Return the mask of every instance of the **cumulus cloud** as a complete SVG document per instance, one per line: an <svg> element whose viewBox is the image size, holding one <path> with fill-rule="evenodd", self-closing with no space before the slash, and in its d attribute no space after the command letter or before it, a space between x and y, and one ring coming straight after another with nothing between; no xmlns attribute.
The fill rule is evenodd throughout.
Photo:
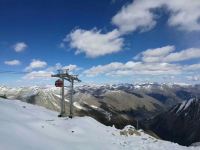
<svg viewBox="0 0 200 150"><path fill-rule="evenodd" d="M158 48L152 49L148 49L140 54L142 56L142 60L145 62L158 62L162 61L162 59L176 49L174 48L176 47L169 45L167 46L166 46Z"/></svg>
<svg viewBox="0 0 200 150"><path fill-rule="evenodd" d="M96 75L108 73L109 71L116 70L123 66L123 63L117 62L112 62L112 63L104 65L101 65L95 66L89 69L84 71L84 75L85 74L88 76L96 76Z"/></svg>
<svg viewBox="0 0 200 150"><path fill-rule="evenodd" d="M57 63L53 66L50 66L44 69L42 69L41 68L43 68L47 65L39 66L41 65L37 65L40 64L38 60L37 60L37 64L36 62L36 60L33 60L32 62L32 66L30 63L29 67L31 68L27 68L28 70L26 71L31 71L26 74L26 75L22 77L22 79L33 80L38 79L45 80L50 79L51 75L51 74L55 74L58 70L63 69L68 69L70 73L74 73L72 72L77 71L81 69L81 68L76 65L72 64L66 65L67 66L63 66L59 63ZM39 68L41 69L40 70L34 71L31 70L35 68ZM34 62L35 62L35 64L33 63ZM33 67L30 67L31 66Z"/></svg>
<svg viewBox="0 0 200 150"><path fill-rule="evenodd" d="M33 69L43 68L47 66L47 63L44 61L39 60L35 59L33 59L31 63L30 63L28 67L25 68L26 71L31 71Z"/></svg>
<svg viewBox="0 0 200 150"><path fill-rule="evenodd" d="M76 71L82 69L76 65L72 64L69 65L61 67L63 68L61 69L65 69L69 71L70 72Z"/></svg>
<svg viewBox="0 0 200 150"><path fill-rule="evenodd" d="M175 0L177 1L171 0L167 0L169 1L165 1L166 4L168 8L171 13L170 12L170 17L168 21L168 24L171 26L177 26L179 29L187 31L199 31L200 29L200 21L199 23L200 15L200 1L198 0Z"/></svg>
<svg viewBox="0 0 200 150"><path fill-rule="evenodd" d="M153 49L149 49L143 52L142 54L145 56L150 57L165 56L175 50L175 47L170 45L167 45L169 46L165 46L160 48Z"/></svg>
<svg viewBox="0 0 200 150"><path fill-rule="evenodd" d="M177 27L179 29L186 31L200 31L200 1L196 0L175 0L177 1L171 0L134 0L133 2L122 7L122 8L112 19L112 23L117 27L114 30L106 33L102 33L102 31L94 28L90 30L77 29L73 31L69 34L66 37L60 45L61 49L65 47L65 42L70 42L70 47L76 50L76 54L84 53L89 57L93 58L121 51L123 48L124 42L123 35L131 32L138 31L138 30L143 32L152 29L156 24L160 14L158 16L159 9L165 10L169 15L168 22L167 20L169 26ZM148 57L147 61L151 62L155 61L159 61L157 57Z"/></svg>
<svg viewBox="0 0 200 150"><path fill-rule="evenodd" d="M28 46L27 44L23 42L18 42L20 43L17 43L13 46L15 51L17 52L21 52L25 50Z"/></svg>
<svg viewBox="0 0 200 150"><path fill-rule="evenodd" d="M112 62L108 64L94 66L84 71L83 74L89 77L92 77L100 75L115 76L123 76L144 75L169 75L186 74L190 72L191 73L200 71L200 65L199 63L193 64L187 64L187 65L180 63L176 63L178 62L191 59L200 58L200 49L196 48L191 48L179 51L180 52L174 52L175 50L175 46L170 45L162 47L153 49L148 49L144 51L137 55L137 60L131 61L125 62L127 63L117 62Z"/></svg>
<svg viewBox="0 0 200 150"><path fill-rule="evenodd" d="M200 58L200 48L190 48L182 50L178 52L172 52L175 51L175 46L173 46L167 45L169 46L160 47L162 48L149 49L142 52L134 58L136 59L136 58L145 62L151 62L149 63L156 62L178 62L192 59L199 58Z"/></svg>
<svg viewBox="0 0 200 150"><path fill-rule="evenodd" d="M154 75L173 74L177 74L181 72L181 66L173 64L165 63L147 63L139 62L129 61L125 63L117 62L113 62L109 64L95 66L89 69L84 71L84 74L88 76L95 76L103 74L111 76L128 76L138 74L145 74Z"/></svg>
<svg viewBox="0 0 200 150"><path fill-rule="evenodd" d="M151 10L152 9L158 7L162 4L162 1L158 0L157 1L147 0L135 0L130 4L123 7L122 8L112 19L112 23L116 25L120 30L123 33L132 32L138 29L145 30L149 30L155 26L156 25L156 21L155 20L156 16L154 14Z"/></svg>
<svg viewBox="0 0 200 150"><path fill-rule="evenodd" d="M45 70L42 70L38 71L33 71L29 73L28 73L24 76L21 78L29 80L37 79L41 78L39 79L46 79L51 77L52 72L44 71Z"/></svg>
<svg viewBox="0 0 200 150"><path fill-rule="evenodd" d="M49 71L54 72L60 70L67 70L72 73L72 72L81 70L82 68L74 64L71 64L64 66L59 63L57 63L53 66L51 66L46 69L46 71Z"/></svg>
<svg viewBox="0 0 200 150"><path fill-rule="evenodd" d="M3 62L5 63L4 64L12 66L20 65L22 63L18 60L8 60Z"/></svg>
<svg viewBox="0 0 200 150"><path fill-rule="evenodd" d="M123 43L123 38L121 38L119 33L118 30L114 30L110 32L106 33L102 33L100 30L94 29L90 30L76 29L68 35L67 36L64 40L65 41L69 41L71 47L76 49L76 54L83 53L87 54L86 55L86 56L94 58L99 56L103 56L104 55L119 52L121 49L122 51Z"/></svg>
<svg viewBox="0 0 200 150"><path fill-rule="evenodd" d="M170 62L174 62L187 60L191 59L200 58L200 48L188 48L190 49L186 49L179 52L169 54L169 55L165 57L163 61Z"/></svg>
<svg viewBox="0 0 200 150"><path fill-rule="evenodd" d="M118 27L121 32L122 33L126 33L135 31L139 29L142 31L146 31L153 28L156 24L157 23L156 19L158 18L156 12L152 10L155 10L161 8L166 8L169 13L168 25L172 26L176 26L180 29L188 31L199 31L200 29L200 24L199 20L200 16L200 1L192 0L175 0L177 1L171 0L135 0L130 4L123 7L112 19L112 23Z"/></svg>

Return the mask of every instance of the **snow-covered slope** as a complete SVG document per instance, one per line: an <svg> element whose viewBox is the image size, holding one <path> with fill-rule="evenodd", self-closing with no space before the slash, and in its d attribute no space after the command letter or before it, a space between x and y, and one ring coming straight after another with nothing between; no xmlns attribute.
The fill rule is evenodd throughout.
<svg viewBox="0 0 200 150"><path fill-rule="evenodd" d="M176 150L196 150L200 148L196 147L184 147L177 144L172 143L165 141L158 140L146 134L141 131L136 131L134 128L129 126L122 130L118 130L113 127L108 127L101 124L93 119L89 117L76 117L72 119L64 118L58 118L57 113L38 106L33 105L22 102L21 101L0 99L0 149L3 150L64 150L68 149L73 150L114 150L126 149L131 150L131 149L138 150L167 150L171 149Z"/></svg>

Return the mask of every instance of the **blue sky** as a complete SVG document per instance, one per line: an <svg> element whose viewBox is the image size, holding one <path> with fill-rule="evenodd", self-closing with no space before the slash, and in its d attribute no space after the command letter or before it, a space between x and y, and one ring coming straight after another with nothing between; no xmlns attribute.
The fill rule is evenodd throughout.
<svg viewBox="0 0 200 150"><path fill-rule="evenodd" d="M52 84L56 80L49 78L50 74L55 73L57 69L64 68L69 68L71 73L78 74L85 83L117 83L126 82L130 83L145 82L156 82L199 83L200 79L200 60L200 2L186 0L168 1L160 0L156 1L152 0L101 0L97 1L89 0L81 1L83 0L43 0L45 1L33 0L0 0L0 72L5 71L14 71L20 74L1 73L0 83L7 85L39 85Z"/></svg>

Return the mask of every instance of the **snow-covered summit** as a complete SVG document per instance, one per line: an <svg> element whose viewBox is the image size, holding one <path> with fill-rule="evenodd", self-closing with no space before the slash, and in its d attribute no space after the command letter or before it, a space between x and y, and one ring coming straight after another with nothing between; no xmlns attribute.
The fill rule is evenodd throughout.
<svg viewBox="0 0 200 150"><path fill-rule="evenodd" d="M174 143L169 142L156 139L146 134L141 131L136 131L132 126L128 126L122 130L117 130L116 128L104 126L104 125L89 117L76 117L72 119L64 118L58 118L57 113L38 106L28 104L20 101L14 100L8 100L0 99L0 121L1 119L0 128L0 149L4 150L25 150L29 149L34 150L64 150L68 149L73 150L103 150L107 149L112 150L129 150L133 149L138 150L166 150L170 149L183 150L198 150L198 147L184 147Z"/></svg>

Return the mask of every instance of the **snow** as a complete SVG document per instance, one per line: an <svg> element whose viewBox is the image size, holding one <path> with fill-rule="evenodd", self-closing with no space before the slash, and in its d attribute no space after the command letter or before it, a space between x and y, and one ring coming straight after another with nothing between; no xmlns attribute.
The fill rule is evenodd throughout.
<svg viewBox="0 0 200 150"><path fill-rule="evenodd" d="M140 89L142 87L139 85L135 85L134 88L136 89Z"/></svg>
<svg viewBox="0 0 200 150"><path fill-rule="evenodd" d="M54 95L60 99L61 99L61 95L55 94ZM65 101L68 102L69 102L69 100L65 98Z"/></svg>
<svg viewBox="0 0 200 150"><path fill-rule="evenodd" d="M51 111L41 107L29 104L16 100L10 100L0 99L0 121L1 119L0 128L0 149L3 150L64 150L68 149L73 150L129 150L133 149L136 150L167 150L171 149L176 150L199 150L199 147L184 147L174 143L169 142L156 139L146 134L141 131L136 131L133 127L129 126L122 130L118 130L113 127L104 126L104 125L89 117L76 117L72 119L66 118L57 118L57 112ZM130 131L128 130L133 130L135 134L120 135L121 132Z"/></svg>
<svg viewBox="0 0 200 150"><path fill-rule="evenodd" d="M182 102L179 108L176 113L180 112L182 110L186 110L192 103L193 102L196 100L193 98L190 99L190 100Z"/></svg>
<svg viewBox="0 0 200 150"><path fill-rule="evenodd" d="M85 108L81 106L78 102L74 102L73 105L75 107L82 110L87 110Z"/></svg>
<svg viewBox="0 0 200 150"><path fill-rule="evenodd" d="M78 102L74 102L73 105L75 107L79 109L86 110L85 108L81 106ZM57 94L53 94L60 99L61 99L61 96ZM69 102L69 100L67 99L64 100L67 102Z"/></svg>
<svg viewBox="0 0 200 150"><path fill-rule="evenodd" d="M94 105L90 105L90 107L94 109L98 109L98 107Z"/></svg>
<svg viewBox="0 0 200 150"><path fill-rule="evenodd" d="M183 101L185 102L182 102L179 108L176 113L177 113L182 110L185 106L187 102L188 101Z"/></svg>
<svg viewBox="0 0 200 150"><path fill-rule="evenodd" d="M184 110L188 108L195 99L190 99L186 104L184 108Z"/></svg>

